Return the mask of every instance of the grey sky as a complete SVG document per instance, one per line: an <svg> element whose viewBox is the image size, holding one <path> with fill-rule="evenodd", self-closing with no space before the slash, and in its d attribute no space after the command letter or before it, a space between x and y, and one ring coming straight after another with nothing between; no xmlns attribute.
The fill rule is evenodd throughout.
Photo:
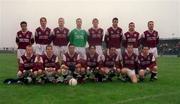
<svg viewBox="0 0 180 104"><path fill-rule="evenodd" d="M47 17L48 21L48 25L51 29L57 26L57 20L60 16L65 18L66 26L71 29L75 27L75 19L80 16L83 20L83 28L87 29L91 27L91 20L95 17L99 18L100 22L100 26L106 29L111 25L111 21L113 17L119 17L119 26L122 27L124 32L128 30L127 29L128 23L132 21L136 23L136 30L141 33L147 29L147 20L151 20L155 21L155 27L159 32L161 38L165 38L180 37L180 5L179 0L90 0L92 1L86 0L1 0L0 3L0 47L16 47L15 40L16 32L20 29L19 24L20 21L24 20L28 22L28 27L30 31L34 32L35 28L39 26L39 17L43 16Z"/></svg>

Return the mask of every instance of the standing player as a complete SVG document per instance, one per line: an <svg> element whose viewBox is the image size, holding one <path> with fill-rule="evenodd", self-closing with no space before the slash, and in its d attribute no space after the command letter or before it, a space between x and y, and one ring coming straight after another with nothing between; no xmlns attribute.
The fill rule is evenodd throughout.
<svg viewBox="0 0 180 104"><path fill-rule="evenodd" d="M47 19L45 17L41 17L40 20L40 24L41 26L36 29L35 34L36 49L36 54L41 55L43 55L46 49L46 46L51 43L52 38L51 33L51 29L46 26L47 24Z"/></svg>
<svg viewBox="0 0 180 104"><path fill-rule="evenodd" d="M153 55L155 56L156 59L158 57L157 46L159 42L159 38L158 33L155 29L154 31L154 22L153 21L149 21L148 24L148 30L145 31L142 35L142 40L141 38L142 42L142 45L148 46L150 48L150 52L154 54Z"/></svg>
<svg viewBox="0 0 180 104"><path fill-rule="evenodd" d="M110 52L107 52L103 55L102 60L101 62L100 60L100 66L99 64L100 68L100 72L103 78L103 80L107 80L107 79L111 81L112 81L112 78L115 74L115 72L119 74L120 74L120 71L121 65L119 57L116 51L116 48L112 47L110 47L108 51Z"/></svg>
<svg viewBox="0 0 180 104"><path fill-rule="evenodd" d="M27 22L23 21L20 23L21 29L21 30L17 32L16 41L17 46L18 46L17 52L18 64L20 61L21 56L25 54L25 52L26 46L31 45L34 43L34 39L32 33L33 32L28 31L27 28Z"/></svg>
<svg viewBox="0 0 180 104"><path fill-rule="evenodd" d="M99 63L101 59L102 55L99 55L96 51L96 47L92 45L93 46L89 46L89 50L86 54L86 59L85 57L86 65L86 70L88 77L92 77L89 75L95 75L95 80L98 81L99 73Z"/></svg>
<svg viewBox="0 0 180 104"><path fill-rule="evenodd" d="M117 50L119 56L121 57L121 48L120 50L121 46L123 33L122 29L119 27L118 26L118 18L113 18L112 23L112 27L108 28L107 31L105 35L105 42L107 46L108 50L110 47L115 47Z"/></svg>
<svg viewBox="0 0 180 104"><path fill-rule="evenodd" d="M131 22L129 24L129 31L124 34L123 39L124 40L123 44L125 48L127 48L127 44L132 44L133 46L133 50L136 55L140 54L139 53L138 46L139 48L140 40L140 34L139 33L135 31L135 23Z"/></svg>
<svg viewBox="0 0 180 104"><path fill-rule="evenodd" d="M100 55L102 55L103 54L102 49L102 43L103 33L103 29L98 27L99 21L97 18L94 18L92 22L93 26L93 27L88 30L89 34L88 35L88 40L89 46L95 46L96 48L97 53Z"/></svg>
<svg viewBox="0 0 180 104"><path fill-rule="evenodd" d="M54 47L53 46L54 50L55 56L56 54L59 58L60 60L61 58L60 62L62 59L63 54L67 51L67 46L69 42L68 37L69 31L70 30L65 27L64 26L64 20L63 18L59 18L58 21L59 27L55 28L53 31L53 36L52 34L53 39L52 40Z"/></svg>
<svg viewBox="0 0 180 104"><path fill-rule="evenodd" d="M43 65L44 70L46 77L49 82L53 82L54 83L55 82L56 84L56 76L57 72L60 68L59 61L57 56L53 54L53 47L51 45L47 45L46 47L46 51L44 55L42 55Z"/></svg>
<svg viewBox="0 0 180 104"><path fill-rule="evenodd" d="M87 41L87 36L88 36L86 31L85 30L81 28L82 24L82 19L81 18L77 18L76 21L76 23L77 27L70 32L69 38L70 44L72 44L76 47L77 51L80 55L81 59L82 58L84 57L86 52L85 49Z"/></svg>
<svg viewBox="0 0 180 104"><path fill-rule="evenodd" d="M138 65L138 57L133 51L133 44L127 44L126 52L122 55L123 67L121 71L122 74L125 75L126 75L131 79L132 83L137 83L137 79L135 71L137 69Z"/></svg>
<svg viewBox="0 0 180 104"><path fill-rule="evenodd" d="M36 57L33 53L33 49L31 45L27 45L29 46L26 46L25 54L21 56L20 61L19 70L17 74L17 75L20 80L20 81L24 81L24 79L30 77L28 78L32 78L34 79L37 75L37 69L41 69L38 67L37 67L36 63L35 59L36 61Z"/></svg>
<svg viewBox="0 0 180 104"><path fill-rule="evenodd" d="M143 47L142 51L138 57L139 71L140 82L141 81L143 81L145 77L146 74L151 73L150 81L151 80L157 80L157 67L154 55L153 54L149 52L149 47L147 46L143 46Z"/></svg>

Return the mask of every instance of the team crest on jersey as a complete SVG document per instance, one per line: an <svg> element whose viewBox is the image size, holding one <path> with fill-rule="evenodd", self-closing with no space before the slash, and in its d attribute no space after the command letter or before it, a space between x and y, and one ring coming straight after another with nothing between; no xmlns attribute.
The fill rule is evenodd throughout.
<svg viewBox="0 0 180 104"><path fill-rule="evenodd" d="M46 63L49 61L46 59L45 62Z"/></svg>
<svg viewBox="0 0 180 104"><path fill-rule="evenodd" d="M47 31L46 34L47 35L50 33Z"/></svg>
<svg viewBox="0 0 180 104"><path fill-rule="evenodd" d="M96 32L92 31L92 35L93 34Z"/></svg>
<svg viewBox="0 0 180 104"><path fill-rule="evenodd" d="M118 35L120 32L121 31L117 31Z"/></svg>
<svg viewBox="0 0 180 104"><path fill-rule="evenodd" d="M24 60L24 64L25 63L28 61Z"/></svg>
<svg viewBox="0 0 180 104"><path fill-rule="evenodd" d="M65 29L64 31L63 31L65 35L66 33Z"/></svg>
<svg viewBox="0 0 180 104"><path fill-rule="evenodd" d="M19 37L22 37L22 35L19 35Z"/></svg>
<svg viewBox="0 0 180 104"><path fill-rule="evenodd" d="M138 34L134 34L135 38L137 35Z"/></svg>
<svg viewBox="0 0 180 104"><path fill-rule="evenodd" d="M129 35L126 36L129 37Z"/></svg>
<svg viewBox="0 0 180 104"><path fill-rule="evenodd" d="M101 31L99 29L98 33L101 34Z"/></svg>
<svg viewBox="0 0 180 104"><path fill-rule="evenodd" d="M113 31L111 31L111 34L113 34Z"/></svg>
<svg viewBox="0 0 180 104"><path fill-rule="evenodd" d="M125 56L125 59L127 59L127 56Z"/></svg>
<svg viewBox="0 0 180 104"><path fill-rule="evenodd" d="M60 33L58 29L56 32L57 34Z"/></svg>
<svg viewBox="0 0 180 104"><path fill-rule="evenodd" d="M41 32L38 32L39 35L41 35Z"/></svg>
<svg viewBox="0 0 180 104"><path fill-rule="evenodd" d="M29 35L27 35L26 38L29 38Z"/></svg>

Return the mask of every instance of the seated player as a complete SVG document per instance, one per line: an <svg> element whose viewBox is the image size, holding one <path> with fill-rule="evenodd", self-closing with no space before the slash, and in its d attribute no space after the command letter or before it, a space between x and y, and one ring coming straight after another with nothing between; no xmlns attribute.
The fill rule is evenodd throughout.
<svg viewBox="0 0 180 104"><path fill-rule="evenodd" d="M132 83L137 83L137 79L135 71L136 67L137 69L138 63L138 59L137 55L133 52L133 45L132 44L128 44L126 50L126 52L122 55L123 67L121 71L122 75L126 75L131 79Z"/></svg>
<svg viewBox="0 0 180 104"><path fill-rule="evenodd" d="M96 47L92 45L93 46L89 46L89 50L87 54L86 52L85 62L86 60L86 70L88 78L89 77L93 77L90 75L95 75L94 80L97 81L98 81L98 77L99 67L99 62L101 57L96 51Z"/></svg>
<svg viewBox="0 0 180 104"><path fill-rule="evenodd" d="M36 63L35 61L36 57L33 53L33 47L31 45L27 45L29 46L26 46L25 54L21 56L20 61L19 70L17 74L17 75L20 80L20 81L24 81L24 79L28 78L35 79L35 78L37 75Z"/></svg>
<svg viewBox="0 0 180 104"><path fill-rule="evenodd" d="M75 51L75 46L73 44L69 44L68 48L68 52L66 52L63 56L63 61L61 66L61 70L59 72L61 71L62 75L63 73L65 74L66 72L66 75L63 76L66 77L67 75L68 74L78 79L78 82L80 82L84 80L86 69L85 71L85 67L82 67L81 64L80 57L78 53L76 52Z"/></svg>
<svg viewBox="0 0 180 104"><path fill-rule="evenodd" d="M121 64L120 61L118 54L117 56L116 48L112 47L109 49L109 52L106 52L102 57L102 61L100 61L100 74L101 74L103 78L102 81L106 81L107 79L111 81L112 81L112 77L116 74L114 73L120 73Z"/></svg>
<svg viewBox="0 0 180 104"><path fill-rule="evenodd" d="M53 47L51 45L47 45L46 47L46 51L44 55L42 55L43 66L44 70L43 70L47 79L47 81L54 83L56 83L56 79L57 75L56 77L57 72L60 68L59 61L57 56L53 54Z"/></svg>
<svg viewBox="0 0 180 104"><path fill-rule="evenodd" d="M149 47L147 46L143 46L143 47L142 51L138 57L139 75L140 81L143 81L145 77L145 75L148 75L146 74L151 73L151 75L150 79L151 81L156 80L157 80L157 67L155 58L152 53L149 53Z"/></svg>

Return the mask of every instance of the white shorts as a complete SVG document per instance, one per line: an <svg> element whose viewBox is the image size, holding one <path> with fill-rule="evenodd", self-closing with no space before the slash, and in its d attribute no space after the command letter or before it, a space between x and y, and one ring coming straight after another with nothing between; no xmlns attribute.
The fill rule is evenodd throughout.
<svg viewBox="0 0 180 104"><path fill-rule="evenodd" d="M25 53L25 49L17 49L17 58L20 59L22 55L26 54Z"/></svg>
<svg viewBox="0 0 180 104"><path fill-rule="evenodd" d="M133 51L138 57L139 53L139 49L137 48L133 48Z"/></svg>
<svg viewBox="0 0 180 104"><path fill-rule="evenodd" d="M135 70L132 70L127 68L127 74L130 78L132 75L136 75L135 72Z"/></svg>
<svg viewBox="0 0 180 104"><path fill-rule="evenodd" d="M153 54L156 59L158 56L157 47L153 47L155 48L150 48L149 52Z"/></svg>
<svg viewBox="0 0 180 104"><path fill-rule="evenodd" d="M35 48L36 46L35 51L35 53L39 55L43 55L45 53L46 49L46 46L48 45L44 45L36 44Z"/></svg>
<svg viewBox="0 0 180 104"><path fill-rule="evenodd" d="M80 56L80 58L85 59L86 51L85 47L76 47L76 51Z"/></svg>
<svg viewBox="0 0 180 104"><path fill-rule="evenodd" d="M117 50L116 48L117 54L118 55L120 59L122 59L122 55L121 48L118 48Z"/></svg>
<svg viewBox="0 0 180 104"><path fill-rule="evenodd" d="M98 45L97 47L96 45L96 51L99 55L103 55L102 46Z"/></svg>
<svg viewBox="0 0 180 104"><path fill-rule="evenodd" d="M67 46L53 46L54 54L58 56L58 57L62 57L63 55L63 53L64 55L66 51L67 53Z"/></svg>

